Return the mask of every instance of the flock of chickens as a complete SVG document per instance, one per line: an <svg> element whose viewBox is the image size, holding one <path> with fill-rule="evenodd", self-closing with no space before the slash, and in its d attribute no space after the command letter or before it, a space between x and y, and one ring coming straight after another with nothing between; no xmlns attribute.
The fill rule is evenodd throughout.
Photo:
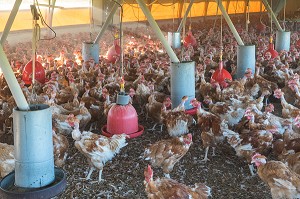
<svg viewBox="0 0 300 199"><path fill-rule="evenodd" d="M198 182L192 188L171 179L173 168L188 151L193 142L191 126L196 125L201 133L202 144L205 149L203 162L213 160L218 145L229 144L239 157L243 158L249 166L249 175L253 175L257 172L261 179L269 185L273 198L300 198L300 96L299 67L300 39L300 31L291 32L291 47L289 52L283 51L276 58L264 53L268 47L270 33L267 29L259 33L252 25L247 33L239 27L240 36L246 44L255 44L257 49L257 58L255 75L247 68L244 78L231 81L225 81L225 85L210 81L211 74L218 68L219 56L222 47L224 67L234 75L236 68L237 44L228 27L223 27L223 47L219 46L220 34L215 28L204 24L198 25L194 22L192 30L197 45L174 50L178 56L185 60L193 60L196 64L196 98L188 102L187 96L182 96L182 101L178 107L171 108L170 91L170 62L159 41L153 37L153 32L146 27L139 27L134 31L127 27L124 32L124 65L121 69L118 56L114 63L108 61L106 55L100 55L100 60L97 65L94 60L82 60L81 49L81 41L88 39L89 33L65 34L50 41L45 40L39 42L37 59L41 62L46 72L46 83L42 84L38 82L34 85L26 85L22 80L22 70L31 57L30 42L17 43L14 47L5 42L4 49L27 100L31 104L47 103L51 108L53 116L53 140L55 165L61 167L65 164L71 144L69 137L73 138L75 147L84 155L90 165L90 169L86 178L89 181L94 170L99 170L98 181L102 181L102 171L106 162L111 160L126 144L126 134L115 135L110 138L100 135L101 125L106 124L106 117L111 107L115 105L116 95L119 91L121 82L125 80L125 89L131 97L130 101L141 115L156 123L150 131L167 131L171 139L157 141L145 148L144 157L150 164L144 171L145 179L144 183L148 198L206 198L210 196L210 188ZM12 135L12 109L16 106L5 80L2 75L0 79L1 88L0 93L0 135ZM0 142L0 171L2 178L14 169L13 146ZM153 179L153 171L151 167L162 167L165 177ZM100 41L101 50L108 49L111 32ZM185 114L185 103L191 104L197 111L196 115ZM275 106L282 115L274 114L274 106L270 101L276 102L278 98L281 105ZM265 161L270 154L275 155L277 161ZM172 25L162 25L162 30L169 30ZM208 151L212 147L212 156Z"/></svg>

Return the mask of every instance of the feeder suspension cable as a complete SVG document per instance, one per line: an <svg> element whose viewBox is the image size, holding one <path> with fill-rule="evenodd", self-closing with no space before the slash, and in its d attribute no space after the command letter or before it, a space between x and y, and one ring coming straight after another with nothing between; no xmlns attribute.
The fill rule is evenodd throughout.
<svg viewBox="0 0 300 199"><path fill-rule="evenodd" d="M213 27L213 31L215 29L217 18L219 7L219 3L216 10L216 11L214 23ZM221 15L222 15L222 14L221 13Z"/></svg>
<svg viewBox="0 0 300 199"><path fill-rule="evenodd" d="M175 16L174 18L175 14L175 5L174 0L173 1L173 16L172 14L173 19L171 20L173 20L172 29L173 33L175 30Z"/></svg>
<svg viewBox="0 0 300 199"><path fill-rule="evenodd" d="M247 8L246 15L246 30L248 33L248 30L250 22L250 6L249 2L250 0L247 1L246 10Z"/></svg>
<svg viewBox="0 0 300 199"><path fill-rule="evenodd" d="M223 49L223 27L222 29L223 23L222 18L223 18L221 13L220 18L220 63L222 61Z"/></svg>
<svg viewBox="0 0 300 199"><path fill-rule="evenodd" d="M269 13L270 15L270 19L271 23L270 28L270 33L272 37L273 29L273 24L272 26L273 21L272 18L271 13ZM271 9L273 9L273 7L272 0L271 1ZM271 11L272 13L272 10Z"/></svg>
<svg viewBox="0 0 300 199"><path fill-rule="evenodd" d="M182 34L184 39L185 35L185 29L186 21L184 18L182 29L183 27L182 31L184 32ZM183 59L184 51L183 53L184 49L184 46L182 46L181 49L181 53L180 60L184 60ZM186 0L184 0L184 2L183 2L185 13L186 11Z"/></svg>
<svg viewBox="0 0 300 199"><path fill-rule="evenodd" d="M286 0L284 0L284 4L283 17L283 28L284 32L286 27L285 26L286 21L285 23L286 13Z"/></svg>
<svg viewBox="0 0 300 199"><path fill-rule="evenodd" d="M45 21L40 10L38 0L33 1L36 3L38 11L39 11L39 15L41 19L43 25L46 25L54 34L54 36L50 38L48 38L42 39L40 37L38 41L43 40L51 40L55 38L56 38L56 33Z"/></svg>
<svg viewBox="0 0 300 199"><path fill-rule="evenodd" d="M120 77L123 77L123 60L124 62L123 58L124 60L123 53L123 33L122 26L123 12L123 8L121 4L115 0L113 0L115 3L119 5L120 9L120 33L119 35L120 39L119 37L120 41L120 71L121 69L120 73Z"/></svg>

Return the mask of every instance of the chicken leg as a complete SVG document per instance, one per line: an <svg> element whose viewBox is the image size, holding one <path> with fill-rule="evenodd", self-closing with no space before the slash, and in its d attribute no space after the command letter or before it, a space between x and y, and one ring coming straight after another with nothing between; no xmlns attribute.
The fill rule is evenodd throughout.
<svg viewBox="0 0 300 199"><path fill-rule="evenodd" d="M90 180L91 179L91 175L92 173L95 169L92 165L91 167L88 174L86 178L86 180Z"/></svg>
<svg viewBox="0 0 300 199"><path fill-rule="evenodd" d="M210 146L206 147L205 152L205 156L203 160L200 161L206 162L209 161L208 157L207 159L209 147Z"/></svg>

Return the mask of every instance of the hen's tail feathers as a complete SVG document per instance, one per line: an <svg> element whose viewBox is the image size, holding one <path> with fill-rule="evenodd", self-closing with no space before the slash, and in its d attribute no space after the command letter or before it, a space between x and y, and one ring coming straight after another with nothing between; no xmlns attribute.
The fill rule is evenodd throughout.
<svg viewBox="0 0 300 199"><path fill-rule="evenodd" d="M196 186L193 188L193 192L194 191L200 194L201 195L205 196L206 197L212 196L211 193L211 188L201 183L197 183L193 186Z"/></svg>

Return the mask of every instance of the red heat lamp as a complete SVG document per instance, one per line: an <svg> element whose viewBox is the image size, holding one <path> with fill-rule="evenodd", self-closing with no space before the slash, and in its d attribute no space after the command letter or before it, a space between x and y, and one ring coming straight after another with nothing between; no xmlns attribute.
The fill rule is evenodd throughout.
<svg viewBox="0 0 300 199"><path fill-rule="evenodd" d="M119 44L119 39L115 39L114 42L113 46L110 47L107 52L107 59L108 63L115 63L117 59L117 57L119 57L121 53L121 48Z"/></svg>
<svg viewBox="0 0 300 199"><path fill-rule="evenodd" d="M32 81L32 65L33 61L31 59L25 66L22 73L22 79L25 83L25 85L31 85ZM39 82L43 84L45 83L45 71L41 63L37 61L35 61L35 79Z"/></svg>
<svg viewBox="0 0 300 199"><path fill-rule="evenodd" d="M194 46L198 45L197 44L196 40L191 31L191 29L190 29L187 34L187 35L184 39L183 46L187 48L189 45Z"/></svg>
<svg viewBox="0 0 300 199"><path fill-rule="evenodd" d="M232 77L230 73L225 69L223 67L223 63L221 60L219 64L219 69L216 70L213 74L211 78L211 83L216 82L220 83L219 84L222 88L226 88L228 86L226 82L224 81L227 79L231 81L232 81Z"/></svg>
<svg viewBox="0 0 300 199"><path fill-rule="evenodd" d="M278 52L274 49L273 38L271 35L270 40L270 41L268 50L265 51L264 56L266 56L266 53L269 52L271 53L271 57L274 58L278 56Z"/></svg>
<svg viewBox="0 0 300 199"><path fill-rule="evenodd" d="M143 133L144 129L143 125L138 125L138 118L137 113L135 109L129 102L129 95L124 93L124 84L121 84L121 91L117 96L117 100L116 104L112 106L108 113L107 121L107 125L103 126L102 129L102 134L108 137L110 137L114 135L115 134L123 134L123 133L127 134L130 138L134 138L139 136Z"/></svg>

